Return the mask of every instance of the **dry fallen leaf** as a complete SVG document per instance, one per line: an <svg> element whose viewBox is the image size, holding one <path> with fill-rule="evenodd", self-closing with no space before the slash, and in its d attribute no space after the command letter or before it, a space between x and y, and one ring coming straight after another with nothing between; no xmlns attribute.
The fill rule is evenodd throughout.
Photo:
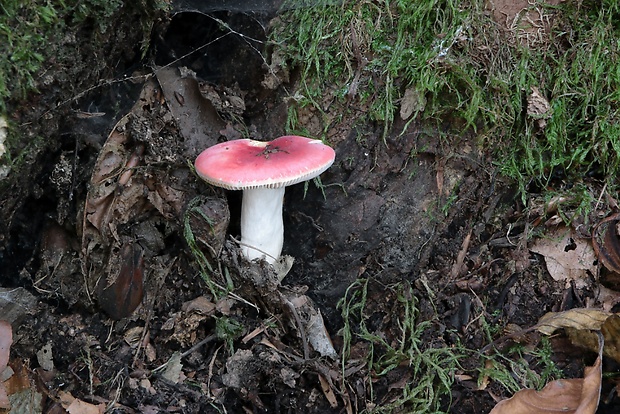
<svg viewBox="0 0 620 414"><path fill-rule="evenodd" d="M10 347L12 343L12 329L11 324L4 320L0 320L0 373L4 370L8 364L9 360Z"/></svg>
<svg viewBox="0 0 620 414"><path fill-rule="evenodd" d="M620 317L616 314L596 309L584 309L578 308L567 311L555 313L548 313L542 317L536 327L538 331L546 335L550 335L559 329L565 329L572 343L578 346L589 349L596 352L598 348L598 341L596 335L593 331L601 331L605 340L604 354L620 363Z"/></svg>
<svg viewBox="0 0 620 414"><path fill-rule="evenodd" d="M105 404L99 404L97 405L91 404L77 398L73 397L70 393L66 392L60 391L59 396L61 404L66 411L70 414L103 414L105 410Z"/></svg>
<svg viewBox="0 0 620 414"><path fill-rule="evenodd" d="M334 392L331 387L329 383L322 374L318 375L321 387L321 388L325 396L329 403L332 408L336 408L338 405L337 399Z"/></svg>
<svg viewBox="0 0 620 414"><path fill-rule="evenodd" d="M181 361L181 353L175 352L170 358L166 364L165 369L162 374L162 377L174 384L180 383L184 378L183 369L183 365Z"/></svg>
<svg viewBox="0 0 620 414"><path fill-rule="evenodd" d="M611 314L601 327L601 332L605 340L605 346L603 351L604 355L613 359L618 362L620 362L620 317L616 314ZM597 339L595 333L588 330L583 330L567 329L566 331L572 343L581 347L596 351L597 347Z"/></svg>
<svg viewBox="0 0 620 414"><path fill-rule="evenodd" d="M616 273L620 273L620 239L618 235L618 224L620 221L620 214L615 214L606 218L597 224L593 230L592 242L597 257L606 268Z"/></svg>
<svg viewBox="0 0 620 414"><path fill-rule="evenodd" d="M583 288L587 286L591 275L597 274L596 259L594 250L588 241L577 237L574 230L565 227L561 227L548 233L546 238L538 239L530 249L532 252L544 255L547 268L553 279L559 281L566 281L568 285L573 280L577 288Z"/></svg>
<svg viewBox="0 0 620 414"><path fill-rule="evenodd" d="M31 372L24 362L18 359L13 359L10 366L13 370L12 375L3 384L6 389L7 395L10 396L11 413L39 413L43 412L42 407L42 394L37 392L34 380L30 377Z"/></svg>
<svg viewBox="0 0 620 414"><path fill-rule="evenodd" d="M598 292L596 296L598 302L601 303L603 310L607 311L611 311L612 308L620 302L620 293L604 286L600 284L597 287Z"/></svg>
<svg viewBox="0 0 620 414"><path fill-rule="evenodd" d="M540 391L529 389L519 391L509 399L502 401L496 405L490 414L550 414L555 413L594 414L598 406L600 395L602 376L602 352L604 344L604 339L599 333L599 355L593 367L586 367L584 371L584 379L578 379L557 380L549 383Z"/></svg>
<svg viewBox="0 0 620 414"><path fill-rule="evenodd" d="M189 301L182 304L182 310L187 313L194 312L209 316L215 313L216 305L212 302L205 296L201 296Z"/></svg>
<svg viewBox="0 0 620 414"><path fill-rule="evenodd" d="M12 326L6 321L0 319L0 375L6 369L9 361L10 347L12 343ZM1 381L0 384L0 409L6 409L10 408L10 403L5 386Z"/></svg>
<svg viewBox="0 0 620 414"><path fill-rule="evenodd" d="M569 328L585 330L600 330L604 323L613 314L597 309L589 309L577 308L568 311L560 312L551 312L546 314L541 318L536 326L537 330L546 335L552 335L556 330L564 328Z"/></svg>
<svg viewBox="0 0 620 414"><path fill-rule="evenodd" d="M538 88L532 85L530 94L527 98L527 115L532 118L538 121L538 124L541 129L544 129L546 125L546 119L550 118L553 113L552 109L548 100L543 96Z"/></svg>
<svg viewBox="0 0 620 414"><path fill-rule="evenodd" d="M36 352L37 361L40 367L46 371L54 371L53 351L52 344L53 343L49 342L46 344Z"/></svg>
<svg viewBox="0 0 620 414"><path fill-rule="evenodd" d="M426 99L424 95L419 92L417 88L410 87L405 90L405 92L401 102L400 115L403 120L407 120L414 112L418 113L423 111L426 105Z"/></svg>

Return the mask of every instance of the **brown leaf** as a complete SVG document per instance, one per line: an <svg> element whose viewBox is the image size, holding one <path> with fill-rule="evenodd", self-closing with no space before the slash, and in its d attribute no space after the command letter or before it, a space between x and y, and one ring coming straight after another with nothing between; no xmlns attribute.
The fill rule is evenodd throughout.
<svg viewBox="0 0 620 414"><path fill-rule="evenodd" d="M569 328L585 330L600 330L611 314L611 313L596 309L589 309L578 308L567 311L561 312L551 312L546 314L541 318L536 326L538 331L546 335L551 335L557 330L563 328Z"/></svg>
<svg viewBox="0 0 620 414"><path fill-rule="evenodd" d="M0 373L4 370L8 364L9 360L10 347L12 343L12 328L9 322L4 320L0 320Z"/></svg>
<svg viewBox="0 0 620 414"><path fill-rule="evenodd" d="M620 317L616 314L596 309L584 309L578 308L567 311L556 313L549 313L543 316L535 327L540 332L547 335L551 335L558 329L565 329L572 343L578 346L589 349L596 352L599 346L596 334L591 331L601 331L605 340L604 354L620 363Z"/></svg>
<svg viewBox="0 0 620 414"><path fill-rule="evenodd" d="M604 355L613 359L618 362L620 362L620 317L616 314L611 314L603 324L600 329L605 339L605 346L603 351ZM598 344L596 334L588 330L583 330L567 329L566 331L572 343L581 347L589 349L596 352Z"/></svg>
<svg viewBox="0 0 620 414"><path fill-rule="evenodd" d="M401 102L400 115L403 120L407 120L414 112L417 113L424 111L426 104L426 99L424 95L419 92L416 88L411 87L406 89L403 97Z"/></svg>
<svg viewBox="0 0 620 414"><path fill-rule="evenodd" d="M0 375L6 368L9 361L10 347L12 343L12 326L6 321L0 319ZM7 409L11 407L5 386L1 381L0 384L0 409Z"/></svg>
<svg viewBox="0 0 620 414"><path fill-rule="evenodd" d="M128 243L122 247L119 254L117 266L112 265L109 271L109 277L113 279L105 281L99 285L98 296L100 306L114 319L121 319L131 315L141 302L143 297L144 263L142 250L138 244L134 243Z"/></svg>
<svg viewBox="0 0 620 414"><path fill-rule="evenodd" d="M620 273L620 239L618 236L617 226L620 221L620 212L606 218L597 224L593 230L592 242L597 257L606 268L616 273Z"/></svg>
<svg viewBox="0 0 620 414"><path fill-rule="evenodd" d="M527 115L535 119L542 119L549 118L552 114L551 107L548 100L543 96L537 87L533 86L531 88L531 92L527 99Z"/></svg>
<svg viewBox="0 0 620 414"><path fill-rule="evenodd" d="M611 311L612 308L620 302L620 293L614 290L610 289L600 284L596 287L598 291L596 295L597 301L601 303L603 310L607 311Z"/></svg>
<svg viewBox="0 0 620 414"><path fill-rule="evenodd" d="M585 240L578 237L573 230L565 227L561 227L556 230L549 232L545 238L538 239L530 249L532 252L540 254L544 256L548 271L554 280L560 281L564 280L568 283L573 280L577 287L581 288L586 286L589 280L589 274L596 274L597 268L595 264L596 258L592 246Z"/></svg>
<svg viewBox="0 0 620 414"><path fill-rule="evenodd" d="M182 310L187 313L196 312L205 315L212 315L215 311L216 305L212 302L205 296L201 296L189 301L182 304Z"/></svg>
<svg viewBox="0 0 620 414"><path fill-rule="evenodd" d="M322 390L331 407L335 409L338 405L337 401L336 396L330 385L328 381L323 375L320 374L318 375L321 387Z"/></svg>
<svg viewBox="0 0 620 414"><path fill-rule="evenodd" d="M105 410L105 404L94 405L74 397L68 392L60 391L59 394L60 401L63 407L70 414L103 414Z"/></svg>
<svg viewBox="0 0 620 414"><path fill-rule="evenodd" d="M599 355L593 367L585 367L584 378L580 379L557 380L549 383L540 391L529 389L519 391L512 397L497 404L490 414L550 414L559 412L573 414L594 414L598 406L600 395L602 376L602 353L604 342L602 335L599 335Z"/></svg>

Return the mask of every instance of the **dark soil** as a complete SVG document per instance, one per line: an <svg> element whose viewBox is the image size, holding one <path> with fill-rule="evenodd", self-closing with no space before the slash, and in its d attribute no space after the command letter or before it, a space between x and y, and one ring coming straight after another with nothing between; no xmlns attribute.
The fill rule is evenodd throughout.
<svg viewBox="0 0 620 414"><path fill-rule="evenodd" d="M531 326L545 313L579 306L594 296L551 279L540 256L530 253L525 238L533 221L510 185L499 177L490 159L471 134L454 135L455 124L431 133L425 125L397 121L386 138L382 126L367 121L347 103L334 103L327 111L349 114L328 134L337 154L335 164L321 176L323 187L299 184L286 189L284 252L296 261L280 286L269 266L244 261L231 237L238 238L241 194L214 189L198 179L187 165L205 148L218 142L248 135L264 140L283 135L296 73L280 74L280 86L267 88L269 48L265 47L266 33L275 8L254 12L242 9L197 11L188 2L181 13L160 17L147 61L140 60L137 35L131 28L141 13L127 9L104 39L90 39L87 33L70 44L58 44L59 51L72 47L73 64L61 58L49 68L54 79L37 96L13 109L11 119L24 128L24 135L44 137L0 197L0 285L9 303L24 303L12 321L15 337L10 359L23 366L43 399L44 412L60 412L60 391L92 404L104 404L110 412L266 412L346 413L345 402L355 413L369 407L368 367L349 361L344 379L340 362L319 355L309 346L295 313L286 304L296 302L302 319L318 308L337 352L342 352L344 319L337 305L355 280L369 279L366 313L375 332L381 332L388 343L398 337L396 284L410 286L422 319L433 321L424 346L481 349L490 343L480 324ZM480 391L476 382L481 361L474 353L461 360L462 369L443 408L457 414L488 412L507 391L496 385ZM557 363L567 376L580 377L584 361L567 342L555 342ZM399 367L390 375L375 380L375 404L392 402L406 367ZM235 296L218 297L201 276L206 265L214 270L205 272L218 284L235 283ZM367 353L363 340L352 339L360 361ZM311 131L319 115L306 109L307 128ZM51 344L52 366L39 351ZM195 245L185 237L186 223L193 229ZM333 407L321 386L334 389ZM598 412L619 403L613 395Z"/></svg>

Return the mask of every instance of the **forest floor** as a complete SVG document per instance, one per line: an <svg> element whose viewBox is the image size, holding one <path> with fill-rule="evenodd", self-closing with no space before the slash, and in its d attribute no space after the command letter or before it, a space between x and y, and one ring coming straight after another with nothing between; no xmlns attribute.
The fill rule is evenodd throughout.
<svg viewBox="0 0 620 414"><path fill-rule="evenodd" d="M10 372L3 380L14 412L226 413L490 412L498 402L525 388L540 389L557 378L584 378L584 367L596 365L598 348L563 331L564 322L554 322L553 336L539 321L547 313L590 308L611 315L620 301L619 256L615 188L600 175L601 161L575 179L570 164L546 172L547 180L525 179L518 165L510 174L497 148L507 145L498 128L485 129L486 115L474 115L458 92L454 101L429 86L426 93L402 78L381 77L374 60L382 56L371 38L365 7L387 19L380 2L363 2L337 41L343 67L327 67L318 92L308 68L294 62L303 55L287 32L306 8L278 9L279 2L230 2L224 9L175 1L169 7L137 9L128 5L112 13L106 26L86 17L48 47L53 53L33 79L38 90L8 101L0 138L9 130L9 161L3 164L0 206L0 318L10 321L12 329L0 328L0 369L10 335ZM244 259L238 246L241 193L212 187L196 177L192 162L203 149L226 140L250 138L264 141L292 133L322 139L336 150L336 162L316 181L287 188L284 207L285 240L283 254L293 259L289 272ZM488 1L485 14L509 42L538 42L558 28L554 9L536 8L526 1ZM520 91L521 116L538 137L554 127L550 100L535 87ZM617 349L605 352L599 413L616 412L619 405ZM436 54L458 53L469 33L435 33ZM443 56L427 63L437 73L456 71ZM502 54L476 45L482 60ZM614 327L604 329L606 342L617 344ZM578 325L577 331L602 329L600 325ZM490 75L492 69L480 67L473 72ZM345 89L338 79L349 71ZM503 150L528 153L517 146Z"/></svg>

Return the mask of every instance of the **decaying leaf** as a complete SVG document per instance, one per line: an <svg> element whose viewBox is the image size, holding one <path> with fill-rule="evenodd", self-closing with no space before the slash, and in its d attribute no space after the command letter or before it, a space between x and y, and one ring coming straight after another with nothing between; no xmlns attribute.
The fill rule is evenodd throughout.
<svg viewBox="0 0 620 414"><path fill-rule="evenodd" d="M84 298L96 297L98 303L112 317L117 319L131 315L141 302L144 295L157 289L160 280L157 276L166 273L164 262L171 262L165 253L165 233L177 230L187 203L197 193L191 184L195 179L186 163L187 158L181 155L185 151L187 142L176 138L175 132L177 127L155 79L149 79L143 86L140 97L130 112L117 123L104 144L94 166L83 211L81 260L82 272L84 276ZM198 152L198 148L191 148L190 152ZM193 132L198 136L202 130Z"/></svg>
<svg viewBox="0 0 620 414"><path fill-rule="evenodd" d="M184 303L183 302L182 308L183 312L189 313L194 312L209 316L215 312L216 308L216 304L210 301L206 296L200 296L192 300Z"/></svg>
<svg viewBox="0 0 620 414"><path fill-rule="evenodd" d="M527 107L527 115L534 118L538 118L543 117L548 118L551 114L550 115L551 108L548 100L543 96L538 88L534 86L531 87L531 92L527 99L528 106Z"/></svg>
<svg viewBox="0 0 620 414"><path fill-rule="evenodd" d="M338 355L334 348L329 334L324 324L322 315L312 300L308 296L295 293L285 295L281 295L282 301L289 306L289 310L295 315L295 319L302 326L298 326L299 330L304 332L307 340L314 350L323 356L327 356L331 358L336 359Z"/></svg>
<svg viewBox="0 0 620 414"><path fill-rule="evenodd" d="M138 347L144 335L144 327L139 326L135 326L127 330L123 335L125 342L133 349Z"/></svg>
<svg viewBox="0 0 620 414"><path fill-rule="evenodd" d="M596 309L587 309L578 308L567 311L561 312L551 312L546 314L541 318L536 326L537 330L546 335L552 335L556 330L564 328L569 328L585 330L600 330L604 323L610 317L611 313Z"/></svg>
<svg viewBox="0 0 620 414"><path fill-rule="evenodd" d="M595 253L598 258L605 267L613 272L620 274L620 239L618 235L618 225L620 222L620 212L606 218L597 224L593 230L592 240Z"/></svg>
<svg viewBox="0 0 620 414"><path fill-rule="evenodd" d="M550 118L553 112L548 100L543 96L537 87L533 86L531 88L531 92L527 99L527 115L532 118L538 121L538 124L541 129L544 129L546 125L546 119Z"/></svg>
<svg viewBox="0 0 620 414"><path fill-rule="evenodd" d="M60 402L63 407L70 414L103 414L105 411L105 404L102 403L97 405L92 404L79 399L72 396L70 393L66 392L60 391L59 396Z"/></svg>
<svg viewBox="0 0 620 414"><path fill-rule="evenodd" d="M318 376L320 382L321 388L325 396L329 403L332 408L337 408L338 404L335 394L327 380L324 376L319 374Z"/></svg>
<svg viewBox="0 0 620 414"><path fill-rule="evenodd" d="M403 120L407 120L414 112L417 113L423 111L426 105L426 99L424 95L419 92L417 88L411 87L406 89L403 97L401 102L400 115Z"/></svg>
<svg viewBox="0 0 620 414"><path fill-rule="evenodd" d="M8 365L9 360L10 348L12 341L12 326L6 321L0 319L0 374L4 372ZM2 376L0 375L0 409L6 409L10 408L10 402L7 393L7 391L2 381Z"/></svg>
<svg viewBox="0 0 620 414"><path fill-rule="evenodd" d="M9 322L4 320L0 320L0 373L4 370L8 364L9 360L10 347L12 343L12 328Z"/></svg>
<svg viewBox="0 0 620 414"><path fill-rule="evenodd" d="M593 367L586 367L584 371L584 379L578 379L557 380L549 383L540 391L529 389L519 391L509 399L502 401L496 405L490 414L550 414L557 413L594 414L598 406L600 396L602 376L602 352L604 345L604 338L599 334L599 355Z"/></svg>
<svg viewBox="0 0 620 414"><path fill-rule="evenodd" d="M325 326L320 310L316 309L313 307L308 307L308 311L309 319L306 323L306 327L309 341L313 348L323 356L328 356L336 359L338 355L334 348L330 335Z"/></svg>
<svg viewBox="0 0 620 414"><path fill-rule="evenodd" d="M14 370L13 374L3 383L10 401L11 413L38 413L42 412L42 395L37 390L33 380L30 376L30 371L23 361L14 359L11 363L10 367Z"/></svg>
<svg viewBox="0 0 620 414"><path fill-rule="evenodd" d="M10 406L10 401L5 387L1 382L0 385L0 410L3 410L10 409L11 405Z"/></svg>
<svg viewBox="0 0 620 414"><path fill-rule="evenodd" d="M601 284L600 283L597 287L598 292L596 296L598 302L601 303L603 310L607 311L611 311L612 308L620 302L620 293L606 287Z"/></svg>
<svg viewBox="0 0 620 414"><path fill-rule="evenodd" d="M180 382L184 379L183 369L183 365L181 361L181 353L175 352L167 363L163 372L161 377L163 377L172 383L176 384Z"/></svg>
<svg viewBox="0 0 620 414"><path fill-rule="evenodd" d="M280 370L280 378L284 384L285 384L291 388L294 389L296 385L296 379L299 378L300 374L296 371L288 367L282 367Z"/></svg>
<svg viewBox="0 0 620 414"><path fill-rule="evenodd" d="M615 360L615 361L620 362L620 316L612 313L602 325L600 330L605 340L605 346L603 352L604 355ZM597 338L594 332L587 330L565 329L572 343L581 347L589 349L595 352L597 348Z"/></svg>
<svg viewBox="0 0 620 414"><path fill-rule="evenodd" d="M98 293L100 305L111 317L118 320L131 315L142 301L143 295L143 287L144 273L145 269L142 250L137 243L128 243L121 247L119 254L114 256L117 260L110 260L108 263L107 273L108 279L106 283L100 283Z"/></svg>
<svg viewBox="0 0 620 414"><path fill-rule="evenodd" d="M585 240L578 237L573 230L566 227L561 227L553 231L550 231L545 238L538 239L530 249L532 252L540 254L544 256L547 268L553 279L559 281L566 281L568 285L573 280L577 288L582 288L587 287L590 275L595 275L597 271L596 264L596 257L593 249L588 240Z"/></svg>
<svg viewBox="0 0 620 414"><path fill-rule="evenodd" d="M559 329L565 329L572 343L581 347L589 349L596 353L599 345L596 334L592 331L601 331L605 340L604 355L620 362L620 317L616 314L596 309L583 309L579 308L557 313L548 313L542 317L536 327L538 331L549 336Z"/></svg>
<svg viewBox="0 0 620 414"><path fill-rule="evenodd" d="M52 344L53 343L49 342L36 352L37 361L41 368L47 371L54 371L53 351Z"/></svg>

